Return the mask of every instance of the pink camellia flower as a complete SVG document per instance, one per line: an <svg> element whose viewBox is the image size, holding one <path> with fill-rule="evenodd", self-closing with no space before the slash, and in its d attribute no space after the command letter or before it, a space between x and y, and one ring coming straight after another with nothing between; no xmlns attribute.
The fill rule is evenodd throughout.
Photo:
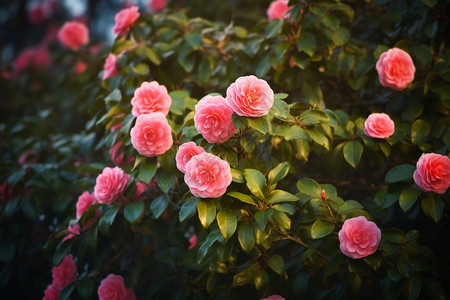
<svg viewBox="0 0 450 300"><path fill-rule="evenodd" d="M114 76L117 75L117 55L116 57L113 53L109 53L107 58L103 66L104 71L103 76L103 80Z"/></svg>
<svg viewBox="0 0 450 300"><path fill-rule="evenodd" d="M229 86L226 93L227 95L226 99L227 103L233 110L237 114L241 116L252 117L258 117L266 115L273 105L274 99L274 95L273 91L265 80L256 77L252 75L248 76L244 76L240 77L233 83Z"/></svg>
<svg viewBox="0 0 450 300"><path fill-rule="evenodd" d="M212 96L208 95L201 99L195 106L194 124L196 128L209 143L225 143L236 131L231 118L233 111L227 104L225 98L218 96Z"/></svg>
<svg viewBox="0 0 450 300"><path fill-rule="evenodd" d="M120 166L124 166L132 164L135 158L134 156L131 156L126 159L125 158L125 154L123 151L119 151L123 144L122 141L118 141L109 151L110 156L115 165Z"/></svg>
<svg viewBox="0 0 450 300"><path fill-rule="evenodd" d="M193 234L189 239L190 246L189 244L188 250L192 249L193 248L197 245L198 238L196 234Z"/></svg>
<svg viewBox="0 0 450 300"><path fill-rule="evenodd" d="M143 82L140 87L135 90L134 96L131 100L132 108L132 114L137 117L142 114L146 114L154 112L160 112L167 116L172 102L172 100L168 93L167 88L163 85L159 85L159 83L155 81L151 82Z"/></svg>
<svg viewBox="0 0 450 300"><path fill-rule="evenodd" d="M288 6L288 0L276 0L272 2L268 8L267 11L268 20L271 21L274 19L279 19L288 18L289 16L288 11L291 7Z"/></svg>
<svg viewBox="0 0 450 300"><path fill-rule="evenodd" d="M270 296L269 297L260 299L261 300L284 300L286 299L278 295L272 295Z"/></svg>
<svg viewBox="0 0 450 300"><path fill-rule="evenodd" d="M99 300L135 300L136 298L134 291L130 288L126 288L124 280L122 276L113 274L109 274L106 278L102 280L100 285L98 291Z"/></svg>
<svg viewBox="0 0 450 300"><path fill-rule="evenodd" d="M44 298L43 296L42 300L58 300L60 292L60 288L59 290L54 284L50 284L52 285L48 285L44 292Z"/></svg>
<svg viewBox="0 0 450 300"><path fill-rule="evenodd" d="M73 238L75 236L80 234L80 232L81 228L79 224L76 224L72 226L69 224L67 229L71 232L70 234L66 235L63 239L63 241Z"/></svg>
<svg viewBox="0 0 450 300"><path fill-rule="evenodd" d="M173 139L171 133L171 129L164 114L159 112L147 114L142 114L138 116L134 127L132 128L130 133L131 137L131 142L134 148L143 156L151 157L163 154L173 145Z"/></svg>
<svg viewBox="0 0 450 300"><path fill-rule="evenodd" d="M205 152L205 151L202 147L198 146L193 142L189 142L181 145L180 146L177 153L175 157L176 163L177 168L182 172L185 173L185 166L190 159L194 156L199 154Z"/></svg>
<svg viewBox="0 0 450 300"><path fill-rule="evenodd" d="M125 34L129 31L131 26L136 22L140 15L138 11L139 10L138 6L130 6L132 7L125 8L116 14L114 19L116 23L112 29L112 30L115 34L120 36Z"/></svg>
<svg viewBox="0 0 450 300"><path fill-rule="evenodd" d="M64 258L59 266L54 266L52 269L53 285L60 290L61 290L68 285L76 280L77 267L72 255L68 253Z"/></svg>
<svg viewBox="0 0 450 300"><path fill-rule="evenodd" d="M419 159L416 164L416 169L413 175L413 178L415 182L423 191L428 192L433 192L439 194L443 194L450 186L450 158L447 156L434 153L428 153L422 155Z"/></svg>
<svg viewBox="0 0 450 300"><path fill-rule="evenodd" d="M134 200L137 201L141 201L145 199L145 196L142 194L147 190L147 186L148 186L145 182L139 181L136 184L136 191L134 196Z"/></svg>
<svg viewBox="0 0 450 300"><path fill-rule="evenodd" d="M30 164L37 163L37 162L39 158L39 153L35 150L33 148L22 153L18 160L19 165L22 165L26 163L32 163Z"/></svg>
<svg viewBox="0 0 450 300"><path fill-rule="evenodd" d="M86 62L82 61L78 61L80 62L77 62L74 69L74 73L77 74L81 74L86 71L87 67L87 66Z"/></svg>
<svg viewBox="0 0 450 300"><path fill-rule="evenodd" d="M24 71L25 69L29 68L33 70L39 70L48 69L51 63L50 59L50 55L46 47L38 46L36 47L29 47L23 50L17 57L14 63L14 75L18 75Z"/></svg>
<svg viewBox="0 0 450 300"><path fill-rule="evenodd" d="M156 13L163 11L166 6L166 0L149 0L148 4L151 12Z"/></svg>
<svg viewBox="0 0 450 300"><path fill-rule="evenodd" d="M226 191L232 180L230 169L228 162L210 153L203 152L192 157L185 166L186 172L184 176L185 183L188 185L190 190L193 195L202 198L214 198L222 196Z"/></svg>
<svg viewBox="0 0 450 300"><path fill-rule="evenodd" d="M62 45L74 51L78 51L80 47L89 43L89 31L85 24L81 22L77 21L67 21L58 32L58 38Z"/></svg>
<svg viewBox="0 0 450 300"><path fill-rule="evenodd" d="M344 223L342 228L339 232L340 248L343 254L353 259L365 257L374 253L377 249L381 239L381 231L374 222L369 221L363 216L347 219Z"/></svg>
<svg viewBox="0 0 450 300"><path fill-rule="evenodd" d="M99 203L104 204L110 204L117 200L127 185L131 178L131 176L118 167L113 168L105 167L102 173L96 179L96 184L94 188L94 193L95 197Z"/></svg>
<svg viewBox="0 0 450 300"><path fill-rule="evenodd" d="M364 133L368 136L374 138L388 138L394 133L395 129L395 125L388 115L384 113L373 113L369 115L364 124Z"/></svg>
<svg viewBox="0 0 450 300"><path fill-rule="evenodd" d="M78 198L78 200L76 206L76 217L77 219L81 218L82 214L93 204L95 203L95 197L93 194L89 194L89 192L88 191L84 191Z"/></svg>
<svg viewBox="0 0 450 300"><path fill-rule="evenodd" d="M391 88L395 90L403 90L414 80L415 68L414 64L409 54L403 50L396 48L392 48L386 52L382 53L379 58L376 64L376 68L378 72L379 80L383 86Z"/></svg>

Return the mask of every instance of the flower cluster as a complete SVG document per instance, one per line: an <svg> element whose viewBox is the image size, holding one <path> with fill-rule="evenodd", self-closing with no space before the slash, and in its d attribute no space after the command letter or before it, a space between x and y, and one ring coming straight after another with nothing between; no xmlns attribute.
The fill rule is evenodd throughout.
<svg viewBox="0 0 450 300"><path fill-rule="evenodd" d="M68 285L76 280L77 269L76 264L71 254L69 254L64 257L62 261L59 265L52 268L52 274L53 280L52 284L48 286L44 292L44 297L42 298L46 300L57 299L61 291Z"/></svg>

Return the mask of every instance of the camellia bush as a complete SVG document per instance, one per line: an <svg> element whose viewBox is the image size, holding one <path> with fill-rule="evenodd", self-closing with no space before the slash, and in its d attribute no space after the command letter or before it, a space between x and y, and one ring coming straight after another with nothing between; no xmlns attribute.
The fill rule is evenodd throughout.
<svg viewBox="0 0 450 300"><path fill-rule="evenodd" d="M203 8L197 1L162 4L154 0L151 14L135 5L116 12L113 32L116 36L97 79L88 86L89 119L83 132L105 154L76 167L78 195L71 200L71 217L61 218L43 250L53 256L47 271L48 282L40 287L45 299L294 299L418 299L445 299L450 261L449 227L450 147L450 52L447 48L449 26L446 1L333 1L278 0L243 4L210 0ZM82 34L67 34L68 45L80 43ZM217 10L237 18L215 18Z"/></svg>

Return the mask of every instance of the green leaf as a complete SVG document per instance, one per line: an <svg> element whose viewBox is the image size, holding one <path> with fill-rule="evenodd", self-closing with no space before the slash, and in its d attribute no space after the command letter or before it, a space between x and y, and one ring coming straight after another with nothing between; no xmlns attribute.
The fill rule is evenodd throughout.
<svg viewBox="0 0 450 300"><path fill-rule="evenodd" d="M169 196L167 194L163 194L152 200L151 205L150 203L150 208L155 218L158 219L166 209L168 207L170 200Z"/></svg>
<svg viewBox="0 0 450 300"><path fill-rule="evenodd" d="M402 286L404 293L404 295L407 295L407 299L410 300L414 300L418 298L421 290L422 288L421 280L415 276L411 277L413 278L404 278L406 279L402 282Z"/></svg>
<svg viewBox="0 0 450 300"><path fill-rule="evenodd" d="M282 229L289 230L291 226L291 220L287 214L283 212L278 211L274 211L272 215L272 220L276 223L277 223L280 228Z"/></svg>
<svg viewBox="0 0 450 300"><path fill-rule="evenodd" d="M288 174L290 165L286 162L282 162L279 164L273 169L269 172L268 177L269 185L272 185L276 183L282 179Z"/></svg>
<svg viewBox="0 0 450 300"><path fill-rule="evenodd" d="M247 186L252 193L253 194L259 198L263 198L267 190L266 180L264 176L260 171L253 169L245 169L244 172L244 178L245 176Z"/></svg>
<svg viewBox="0 0 450 300"><path fill-rule="evenodd" d="M311 139L307 131L297 125L293 125L286 133L284 136L285 139L289 141L289 140L298 139L302 139L309 140Z"/></svg>
<svg viewBox="0 0 450 300"><path fill-rule="evenodd" d="M359 141L349 141L344 145L343 152L344 157L347 162L354 168L356 168L360 161L362 155L363 149L363 147Z"/></svg>
<svg viewBox="0 0 450 300"><path fill-rule="evenodd" d="M316 40L315 35L311 33L304 30L301 33L300 37L296 39L296 45L299 51L303 51L311 57L313 55L316 48Z"/></svg>
<svg viewBox="0 0 450 300"><path fill-rule="evenodd" d="M428 6L430 7L434 7L437 4L438 0L421 0L422 2L423 3Z"/></svg>
<svg viewBox="0 0 450 300"><path fill-rule="evenodd" d="M198 252L197 253L197 262L200 263L204 258L208 252L209 248L217 241L223 244L224 240L221 233L219 229L213 229L208 236L199 248Z"/></svg>
<svg viewBox="0 0 450 300"><path fill-rule="evenodd" d="M338 211L339 214L349 214L349 213L363 209L363 207L359 202L352 200L348 200L339 206Z"/></svg>
<svg viewBox="0 0 450 300"><path fill-rule="evenodd" d="M58 300L64 300L68 299L77 285L78 283L79 282L75 281L64 287L61 291L59 295Z"/></svg>
<svg viewBox="0 0 450 300"><path fill-rule="evenodd" d="M237 224L237 220L236 215L234 212L230 211L219 211L217 214L217 222L221 233L223 237L227 240L233 235L236 230Z"/></svg>
<svg viewBox="0 0 450 300"><path fill-rule="evenodd" d="M385 177L385 181L391 183L397 182L408 179L411 179L416 168L415 166L408 164L402 164L404 165L399 165L393 168L388 171Z"/></svg>
<svg viewBox="0 0 450 300"><path fill-rule="evenodd" d="M346 28L342 27L340 27L335 31L333 32L332 37L334 43L338 46L340 46L344 44L348 41L350 37L350 33L349 32Z"/></svg>
<svg viewBox="0 0 450 300"><path fill-rule="evenodd" d="M87 239L88 245L95 249L97 247L98 239L98 225L99 224L95 223L88 229L87 234Z"/></svg>
<svg viewBox="0 0 450 300"><path fill-rule="evenodd" d="M245 179L243 173L240 171L236 169L232 168L230 168L230 170L232 177L232 181L238 183L245 183Z"/></svg>
<svg viewBox="0 0 450 300"><path fill-rule="evenodd" d="M306 129L307 132L313 141L319 145L323 147L328 151L330 147L330 144L328 138L320 131L316 128L311 128L313 129Z"/></svg>
<svg viewBox="0 0 450 300"><path fill-rule="evenodd" d="M147 75L149 72L150 71L148 65L144 64L145 63L141 63L133 67L132 68L132 69L135 74L142 75Z"/></svg>
<svg viewBox="0 0 450 300"><path fill-rule="evenodd" d="M122 98L122 95L120 90L118 89L114 89L105 99L105 101L107 104L115 102L120 102Z"/></svg>
<svg viewBox="0 0 450 300"><path fill-rule="evenodd" d="M428 135L431 129L431 126L426 121L419 119L418 119L412 124L411 129L411 141L415 144L422 142L424 138Z"/></svg>
<svg viewBox="0 0 450 300"><path fill-rule="evenodd" d="M88 276L86 276L78 281L77 290L78 294L84 299L89 299L93 291L94 286L92 278Z"/></svg>
<svg viewBox="0 0 450 300"><path fill-rule="evenodd" d="M193 216L195 213L197 209L198 198L192 195L191 196L182 206L179 213L179 218L180 222L182 222L187 219Z"/></svg>
<svg viewBox="0 0 450 300"><path fill-rule="evenodd" d="M144 208L144 202L142 201L136 201L138 202L133 202L126 205L124 211L124 215L125 219L131 223L136 223L139 218L143 212Z"/></svg>
<svg viewBox="0 0 450 300"><path fill-rule="evenodd" d="M248 123L249 126L255 129L264 134L268 132L269 128L269 124L270 120L269 121L268 115L264 115L266 116L250 118L247 119Z"/></svg>
<svg viewBox="0 0 450 300"><path fill-rule="evenodd" d="M240 116L235 113L233 113L232 116L232 122L234 126L238 129L245 129L248 125L248 119L245 117Z"/></svg>
<svg viewBox="0 0 450 300"><path fill-rule="evenodd" d="M14 243L6 241L1 243L0 246L0 261L4 262L5 263L9 262L14 256L15 251L15 247Z"/></svg>
<svg viewBox="0 0 450 300"><path fill-rule="evenodd" d="M299 200L300 199L296 196L288 192L281 190L275 190L271 192L270 192L266 200L268 204L272 204L282 202L291 202Z"/></svg>
<svg viewBox="0 0 450 300"><path fill-rule="evenodd" d="M330 117L324 112L320 110L314 109L310 109L305 111L300 115L299 121L300 125L308 126L317 124L322 123L329 123L330 121Z"/></svg>
<svg viewBox="0 0 450 300"><path fill-rule="evenodd" d="M240 244L242 248L245 252L249 252L253 249L255 242L255 228L253 224L251 223L244 223L246 224L241 224L238 229L238 239Z"/></svg>
<svg viewBox="0 0 450 300"><path fill-rule="evenodd" d="M266 28L265 33L266 38L270 39L280 35L284 22L284 20L282 19L273 19Z"/></svg>
<svg viewBox="0 0 450 300"><path fill-rule="evenodd" d="M189 32L184 35L184 38L189 44L193 49L197 49L201 46L202 42L202 37L201 33L193 32Z"/></svg>
<svg viewBox="0 0 450 300"><path fill-rule="evenodd" d="M120 205L118 204L112 204L106 211L102 217L99 221L99 226L98 224L99 229L103 234L108 235L109 231L109 228L113 222L115 218L120 207Z"/></svg>
<svg viewBox="0 0 450 300"><path fill-rule="evenodd" d="M269 260L267 262L270 268L274 271L280 275L282 275L284 270L284 261L282 257L280 255L276 254L272 256L271 256Z"/></svg>
<svg viewBox="0 0 450 300"><path fill-rule="evenodd" d="M231 191L227 193L227 195L239 200L239 201L250 204L255 205L256 203L251 196L239 192L233 191Z"/></svg>
<svg viewBox="0 0 450 300"><path fill-rule="evenodd" d="M422 198L421 205L422 209L425 214L433 219L436 223L441 219L442 215L443 215L444 205L443 201L439 198L430 193L428 193Z"/></svg>
<svg viewBox="0 0 450 300"><path fill-rule="evenodd" d="M199 199L197 204L198 216L201 223L204 228L208 228L209 226L214 220L216 216L216 207L214 203L211 199Z"/></svg>
<svg viewBox="0 0 450 300"><path fill-rule="evenodd" d="M302 178L304 179L300 179L297 183L297 187L299 191L305 194L320 198L322 189L320 185L314 180L310 178Z"/></svg>
<svg viewBox="0 0 450 300"><path fill-rule="evenodd" d="M405 212L411 208L414 204L422 192L422 191L411 187L406 190L402 192L399 198L399 204L403 211L405 211Z"/></svg>
<svg viewBox="0 0 450 300"><path fill-rule="evenodd" d="M254 285L257 290L261 290L266 286L267 286L269 280L269 276L266 271L262 270L256 274L254 281Z"/></svg>
<svg viewBox="0 0 450 300"><path fill-rule="evenodd" d="M149 183L155 174L157 170L157 163L155 162L150 163L148 162L143 162L139 167L139 172L138 179L146 183Z"/></svg>
<svg viewBox="0 0 450 300"><path fill-rule="evenodd" d="M340 23L339 19L335 16L331 14L326 14L322 19L323 24L327 27L333 30L339 27Z"/></svg>
<svg viewBox="0 0 450 300"><path fill-rule="evenodd" d="M313 239L318 239L326 236L332 232L335 228L334 224L330 222L324 221L317 219L313 224L311 228L311 235Z"/></svg>
<svg viewBox="0 0 450 300"><path fill-rule="evenodd" d="M162 172L157 176L156 181L157 183L159 188L165 193L168 193L175 183L176 183L177 177L170 174L166 172Z"/></svg>
<svg viewBox="0 0 450 300"><path fill-rule="evenodd" d="M156 65L160 65L161 63L161 59L159 55L151 48L147 47L145 47L145 54L150 61Z"/></svg>
<svg viewBox="0 0 450 300"><path fill-rule="evenodd" d="M260 231L263 231L265 229L267 222L267 221L271 216L273 212L273 209L269 208L267 209L265 209L257 211L254 215L254 218L258 227Z"/></svg>

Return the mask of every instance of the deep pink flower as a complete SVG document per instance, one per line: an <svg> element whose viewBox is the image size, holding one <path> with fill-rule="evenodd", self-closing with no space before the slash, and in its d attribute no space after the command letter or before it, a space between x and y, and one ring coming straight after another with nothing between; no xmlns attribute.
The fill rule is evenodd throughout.
<svg viewBox="0 0 450 300"><path fill-rule="evenodd" d="M141 201L145 199L145 196L142 194L146 191L148 184L144 183L146 182L138 181L136 184L136 191L134 196L134 200L137 201Z"/></svg>
<svg viewBox="0 0 450 300"><path fill-rule="evenodd" d="M374 253L377 249L381 239L381 231L374 222L369 221L363 216L347 219L344 223L342 228L339 232L340 248L343 254L353 259L365 257Z"/></svg>
<svg viewBox="0 0 450 300"><path fill-rule="evenodd" d="M0 184L0 204L5 205L8 203L12 196L12 187L8 187L8 183L6 179L5 181Z"/></svg>
<svg viewBox="0 0 450 300"><path fill-rule="evenodd" d="M138 11L139 10L138 6L133 6L131 7L125 8L116 14L114 19L116 23L112 29L112 31L117 35L121 35L125 34L129 31L131 26L136 22L140 15Z"/></svg>
<svg viewBox="0 0 450 300"><path fill-rule="evenodd" d="M22 153L18 160L19 165L22 165L26 163L30 163L32 164L37 163L37 162L39 158L39 153L35 150L33 148Z"/></svg>
<svg viewBox="0 0 450 300"><path fill-rule="evenodd" d="M68 230L72 233L67 235L63 238L63 241L73 238L75 236L80 234L80 232L81 228L79 224L76 224L72 226L69 223L68 228Z"/></svg>
<svg viewBox="0 0 450 300"><path fill-rule="evenodd" d="M203 147L198 146L193 142L188 142L181 145L180 146L177 153L175 158L177 167L181 172L185 173L185 166L190 159L194 156L206 151L202 148Z"/></svg>
<svg viewBox="0 0 450 300"><path fill-rule="evenodd" d="M395 129L395 125L388 115L384 113L373 113L369 115L364 124L364 133L368 136L374 138L388 138L394 133Z"/></svg>
<svg viewBox="0 0 450 300"><path fill-rule="evenodd" d="M82 61L78 61L80 62L77 62L74 69L74 73L77 74L81 74L86 71L87 67L87 66L86 62Z"/></svg>
<svg viewBox="0 0 450 300"><path fill-rule="evenodd" d="M428 192L433 192L439 194L443 194L450 186L450 158L447 156L434 153L428 153L422 155L419 159L416 164L416 169L413 175L413 178L415 182L423 191Z"/></svg>
<svg viewBox="0 0 450 300"><path fill-rule="evenodd" d="M103 66L104 71L103 76L103 80L114 76L117 75L117 55L116 57L113 53L109 53L107 58Z"/></svg>
<svg viewBox="0 0 450 300"><path fill-rule="evenodd" d="M273 105L274 99L274 95L273 91L265 80L256 77L252 75L248 76L244 76L240 77L228 87L226 100L228 105L240 116L253 117L258 117L266 115Z"/></svg>
<svg viewBox="0 0 450 300"><path fill-rule="evenodd" d="M376 64L376 68L378 72L380 82L383 86L391 88L395 90L403 90L414 80L415 68L414 64L409 54L403 50L396 48L392 48L386 52L382 53L379 58Z"/></svg>
<svg viewBox="0 0 450 300"><path fill-rule="evenodd" d="M173 145L173 139L171 133L171 129L165 116L165 115L159 112L147 114L142 114L138 116L135 125L130 131L132 145L141 155L151 157L163 154Z"/></svg>
<svg viewBox="0 0 450 300"><path fill-rule="evenodd" d="M93 194L89 194L89 192L88 191L84 191L78 198L78 200L76 206L76 217L77 219L81 218L82 214L93 204L95 203L95 197Z"/></svg>
<svg viewBox="0 0 450 300"><path fill-rule="evenodd" d="M132 164L135 158L134 156L131 156L126 159L125 158L125 154L123 151L119 151L123 144L122 141L118 141L109 151L110 156L115 165L120 166L124 166Z"/></svg>
<svg viewBox="0 0 450 300"><path fill-rule="evenodd" d="M54 266L52 269L53 285L60 290L61 290L68 285L76 280L77 267L72 255L68 253L64 258L59 266Z"/></svg>
<svg viewBox="0 0 450 300"><path fill-rule="evenodd" d="M233 109L227 105L225 98L218 96L212 96L208 95L201 99L195 106L194 124L196 128L209 143L224 143L237 131L232 122Z"/></svg>
<svg viewBox="0 0 450 300"><path fill-rule="evenodd" d="M96 179L96 184L94 188L94 193L95 197L99 203L104 204L110 204L119 198L125 188L130 180L131 176L118 167L113 168L105 167L102 173Z"/></svg>
<svg viewBox="0 0 450 300"><path fill-rule="evenodd" d="M222 196L226 191L232 180L230 169L228 162L212 154L204 152L192 157L185 166L186 172L184 176L185 183L188 185L190 190L193 195L202 198L214 198Z"/></svg>
<svg viewBox="0 0 450 300"><path fill-rule="evenodd" d="M287 18L289 17L289 13L287 13L288 11L291 7L288 6L288 0L276 0L272 2L268 8L267 11L268 20L271 21L274 19L280 19Z"/></svg>
<svg viewBox="0 0 450 300"><path fill-rule="evenodd" d="M269 297L260 299L261 300L284 300L286 299L278 295L272 295L270 296Z"/></svg>
<svg viewBox="0 0 450 300"><path fill-rule="evenodd" d="M163 85L159 85L159 83L155 81L151 82L143 82L140 87L135 90L134 96L131 100L132 108L132 114L137 117L142 114L146 114L154 112L160 112L167 116L172 102L172 100L168 93L167 88Z"/></svg>
<svg viewBox="0 0 450 300"><path fill-rule="evenodd" d="M99 300L135 300L136 298L134 291L130 288L127 289L125 285L124 280L122 276L113 274L109 274L106 278L102 280L100 285L98 291Z"/></svg>
<svg viewBox="0 0 450 300"><path fill-rule="evenodd" d="M43 296L42 300L58 300L60 292L60 288L59 290L54 284L50 284L52 285L48 285L44 292L44 298Z"/></svg>
<svg viewBox="0 0 450 300"><path fill-rule="evenodd" d="M166 0L149 0L148 4L151 12L156 13L163 11L166 6Z"/></svg>
<svg viewBox="0 0 450 300"><path fill-rule="evenodd" d="M189 239L190 246L189 244L188 250L192 249L193 248L197 245L198 238L196 234L193 234Z"/></svg>
<svg viewBox="0 0 450 300"><path fill-rule="evenodd" d="M89 31L85 24L77 21L67 21L58 32L58 38L62 45L74 51L78 51L80 47L89 43Z"/></svg>
<svg viewBox="0 0 450 300"><path fill-rule="evenodd" d="M33 70L40 70L49 69L51 61L50 60L50 55L46 47L38 46L36 47L29 47L23 50L17 57L14 64L14 75L18 75L24 71L25 69L29 68Z"/></svg>

